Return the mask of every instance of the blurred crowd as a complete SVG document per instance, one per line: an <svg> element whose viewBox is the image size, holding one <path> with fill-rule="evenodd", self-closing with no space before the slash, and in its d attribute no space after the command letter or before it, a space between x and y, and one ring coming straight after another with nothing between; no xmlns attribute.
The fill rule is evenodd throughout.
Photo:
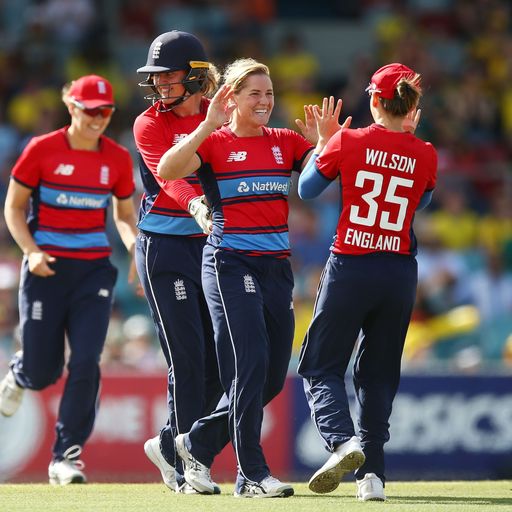
<svg viewBox="0 0 512 512"><path fill-rule="evenodd" d="M91 72L104 75L114 84L118 108L107 133L135 153L131 129L134 119L146 106L135 70L145 63L148 46L157 34L176 28L197 34L207 45L211 61L222 67L235 58L249 55L270 65L276 96L273 125L294 127L304 104L317 104L326 93L343 98L343 115L353 115L353 128L371 123L365 89L372 72L386 62L400 61L412 67L423 76L422 118L416 135L435 144L439 154L439 181L430 207L416 216L415 228L419 243L419 284L416 308L406 344L404 364L409 370L440 368L468 371L491 367L512 368L512 4L506 0L338 0L310 2L303 0L186 0L21 0L0 2L0 196L4 198L11 167L29 138L67 124L67 113L60 99L60 89L65 82ZM296 355L310 319L317 285L335 229L339 208L338 183L332 184L316 202L301 202L293 190L290 199L290 233L295 274ZM105 368L150 371L165 368L144 299L137 298L126 282L127 263L113 231L114 263L121 269L113 315L103 362ZM354 59L338 73L325 73L315 42L306 39L298 27L311 21L340 22L340 30L349 23L366 28L372 39L373 52L357 51L358 41L354 39ZM0 365L16 345L17 293L20 254L0 218ZM278 45L269 45L268 32L278 27Z"/></svg>

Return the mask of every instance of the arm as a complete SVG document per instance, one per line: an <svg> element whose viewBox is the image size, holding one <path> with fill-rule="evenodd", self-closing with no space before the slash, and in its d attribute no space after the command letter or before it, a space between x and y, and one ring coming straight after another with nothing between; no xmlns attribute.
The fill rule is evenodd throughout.
<svg viewBox="0 0 512 512"><path fill-rule="evenodd" d="M40 249L31 234L26 221L26 211L32 190L19 184L11 178L8 188L4 209L4 214L7 226L12 237L28 259L28 263L30 272L41 277L47 277L55 274L55 271L50 268L48 264L56 261L56 259Z"/></svg>
<svg viewBox="0 0 512 512"><path fill-rule="evenodd" d="M298 185L298 193L301 199L306 200L312 199L320 195L331 182L331 181L321 175L316 164L316 159L318 156L315 152L312 158L310 158L304 170L300 175Z"/></svg>
<svg viewBox="0 0 512 512"><path fill-rule="evenodd" d="M199 147L205 139L219 127L229 120L231 113L235 109L235 104L229 104L229 99L232 93L230 86L223 85L215 95L210 104L208 110L205 120L201 122L195 130L177 144L171 147L161 158L157 168L158 175L163 179L174 180L185 177L196 171L201 166L201 161L196 152Z"/></svg>
<svg viewBox="0 0 512 512"><path fill-rule="evenodd" d="M135 241L137 234L135 210L132 198L119 199L114 196L113 199L113 216L116 228L125 246L130 254L134 254Z"/></svg>
<svg viewBox="0 0 512 512"><path fill-rule="evenodd" d="M423 194L421 198L417 208L415 209L418 211L423 209L430 204L432 198L433 192L433 190L426 190Z"/></svg>
<svg viewBox="0 0 512 512"><path fill-rule="evenodd" d="M126 248L131 256L131 260L128 275L128 283L134 283L137 273L135 263L135 242L137 233L135 209L132 198L119 199L113 195L113 216L116 228ZM136 287L136 294L143 297L143 291L139 282Z"/></svg>

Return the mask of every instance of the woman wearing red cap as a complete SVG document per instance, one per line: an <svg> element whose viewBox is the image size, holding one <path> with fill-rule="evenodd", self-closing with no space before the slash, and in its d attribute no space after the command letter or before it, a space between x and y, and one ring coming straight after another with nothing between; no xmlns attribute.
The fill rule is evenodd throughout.
<svg viewBox="0 0 512 512"><path fill-rule="evenodd" d="M373 76L369 86L370 108L375 123L365 128L355 129L342 128L329 141L321 153L311 161L299 179L299 194L303 200L316 197L329 183L340 176L342 208L330 257L322 274L312 320L302 346L298 371L303 378L305 391L316 426L331 457L310 479L309 488L316 493L328 493L336 489L345 474L355 471L359 500L384 500L384 444L389 438L389 420L393 400L399 384L401 356L415 297L417 280L416 241L412 227L415 211L428 205L436 181L437 157L435 149L412 134L420 117L417 108L421 93L418 75L402 64L395 63L380 68ZM354 362L353 377L358 408L358 438L350 415L344 379L355 343L360 338Z"/></svg>
<svg viewBox="0 0 512 512"><path fill-rule="evenodd" d="M22 351L16 353L10 363L10 370L0 384L0 412L5 416L12 416L20 406L24 389L41 390L56 382L61 376L65 360L65 338L69 344L68 374L59 409L56 427L57 436L49 469L49 483L61 485L86 482L82 463L78 458L94 426L100 381L99 361L105 340L111 311L112 295L118 271L109 261L111 250L105 231L106 210L112 200L115 225L129 253L133 252L136 233L134 208L131 197L134 191L132 160L127 150L103 134L115 109L111 83L99 76L89 74L63 87L63 100L71 117L71 125L32 139L26 147L13 168L5 202L5 219L11 234L23 252L19 299L20 329Z"/></svg>

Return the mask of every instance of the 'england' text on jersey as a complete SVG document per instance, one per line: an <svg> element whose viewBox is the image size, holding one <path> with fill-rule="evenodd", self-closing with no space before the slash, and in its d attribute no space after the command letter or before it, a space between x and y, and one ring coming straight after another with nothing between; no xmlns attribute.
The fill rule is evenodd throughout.
<svg viewBox="0 0 512 512"><path fill-rule="evenodd" d="M400 249L400 238L395 236L377 235L370 233L349 228L348 227L345 237L344 243L350 245L354 245L362 248L383 251L391 251L398 252Z"/></svg>
<svg viewBox="0 0 512 512"><path fill-rule="evenodd" d="M366 151L366 163L369 164L385 168L393 169L410 174L414 173L416 163L416 159L392 153L391 155L384 151L367 148Z"/></svg>

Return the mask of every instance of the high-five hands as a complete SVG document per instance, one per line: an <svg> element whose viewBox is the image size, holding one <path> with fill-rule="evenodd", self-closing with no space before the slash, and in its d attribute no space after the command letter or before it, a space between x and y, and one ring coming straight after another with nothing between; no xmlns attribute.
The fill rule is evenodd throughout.
<svg viewBox="0 0 512 512"><path fill-rule="evenodd" d="M315 145L321 139L327 140L341 128L348 128L352 120L351 116L347 117L342 125L339 124L339 119L343 102L340 98L335 103L334 96L324 97L321 108L317 105L304 105L305 119L305 124L301 119L296 119L296 123L299 128L306 139Z"/></svg>
<svg viewBox="0 0 512 512"><path fill-rule="evenodd" d="M212 99L208 109L205 121L209 124L213 125L217 128L228 122L234 109L235 109L236 105L232 99L233 93L231 85L224 84L217 92Z"/></svg>

